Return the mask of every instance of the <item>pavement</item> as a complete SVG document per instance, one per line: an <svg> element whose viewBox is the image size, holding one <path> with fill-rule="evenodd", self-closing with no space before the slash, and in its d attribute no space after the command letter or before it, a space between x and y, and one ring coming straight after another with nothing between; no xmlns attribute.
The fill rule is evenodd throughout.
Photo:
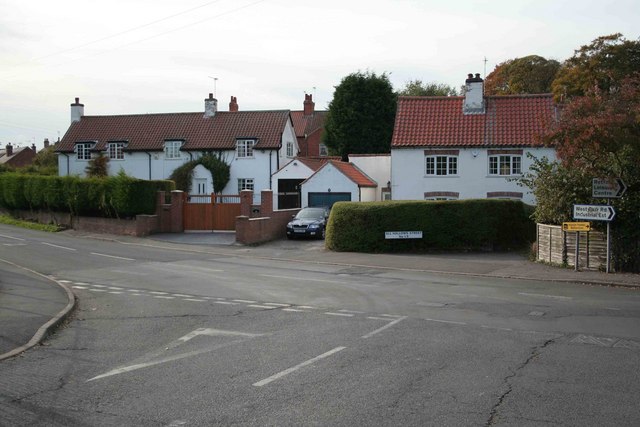
<svg viewBox="0 0 640 427"><path fill-rule="evenodd" d="M161 247L178 251L203 252L220 255L294 261L309 263L383 269L420 271L439 274L577 283L591 285L633 287L640 289L640 274L607 273L596 271L579 271L532 262L523 254L511 253L384 254L332 252L325 249L323 241L291 241L284 239L257 246L243 246L235 243L235 232L223 232L158 234L145 238L84 233L69 230L64 233L80 238L108 240L137 245ZM3 260L1 267L5 273L0 281L0 361L15 356L40 343L74 310L76 298L65 284Z"/></svg>

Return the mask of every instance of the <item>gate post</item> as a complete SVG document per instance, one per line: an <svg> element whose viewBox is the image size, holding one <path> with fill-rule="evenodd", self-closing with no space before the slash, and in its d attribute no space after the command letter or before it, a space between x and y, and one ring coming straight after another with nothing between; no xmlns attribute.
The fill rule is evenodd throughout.
<svg viewBox="0 0 640 427"><path fill-rule="evenodd" d="M184 224L183 220L184 216L184 203L186 195L183 191L179 190L175 190L171 192L170 222L170 232L179 233L184 232Z"/></svg>
<svg viewBox="0 0 640 427"><path fill-rule="evenodd" d="M268 189L261 191L261 200L260 215L263 217L270 217L273 212L273 191Z"/></svg>
<svg viewBox="0 0 640 427"><path fill-rule="evenodd" d="M240 193L240 216L251 217L251 208L253 201L253 190L242 190Z"/></svg>

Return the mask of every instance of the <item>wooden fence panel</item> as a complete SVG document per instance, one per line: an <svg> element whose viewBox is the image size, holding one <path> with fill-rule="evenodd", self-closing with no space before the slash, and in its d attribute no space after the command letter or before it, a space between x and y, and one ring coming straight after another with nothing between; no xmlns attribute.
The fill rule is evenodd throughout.
<svg viewBox="0 0 640 427"><path fill-rule="evenodd" d="M560 265L565 264L569 266L575 266L575 254L576 238L577 232L564 232L560 226L537 224L538 249L537 260ZM597 270L606 267L606 234L595 231L589 232L580 232L579 261L579 268Z"/></svg>

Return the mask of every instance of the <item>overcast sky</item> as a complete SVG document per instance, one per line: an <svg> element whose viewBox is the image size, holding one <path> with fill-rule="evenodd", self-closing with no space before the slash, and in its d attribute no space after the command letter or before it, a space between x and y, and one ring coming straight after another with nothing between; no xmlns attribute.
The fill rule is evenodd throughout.
<svg viewBox="0 0 640 427"><path fill-rule="evenodd" d="M345 75L361 70L388 74L396 90L412 79L461 86L468 73L489 73L501 61L534 54L561 61L571 56L574 50L602 35L620 32L629 40L639 38L640 8L639 0L492 0L482 1L460 0L178 0L0 0L0 148L9 142L21 147L35 143L39 149L44 138L54 141L63 136L69 125L70 105L78 96L88 115L106 115L204 111L204 98L215 91L220 110L227 111L230 96L236 96L241 110L278 109L301 110L305 92L313 94L317 109L326 109L335 87Z"/></svg>

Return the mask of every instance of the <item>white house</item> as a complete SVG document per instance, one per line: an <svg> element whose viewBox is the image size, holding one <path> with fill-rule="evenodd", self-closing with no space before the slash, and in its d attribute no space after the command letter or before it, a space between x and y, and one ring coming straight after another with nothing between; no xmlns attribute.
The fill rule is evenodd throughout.
<svg viewBox="0 0 640 427"><path fill-rule="evenodd" d="M544 130L544 126L554 120L556 113L551 94L496 96L483 96L483 81L478 75L468 75L465 96L453 97L399 97L391 150L391 191L393 200L496 198L517 199L529 204L535 204L535 200L529 189L521 187L510 179L520 176L529 169L533 162L528 156L556 158L555 150L541 145L536 137Z"/></svg>
<svg viewBox="0 0 640 427"><path fill-rule="evenodd" d="M228 112L218 111L216 99L210 93L205 102L204 112L99 116L84 116L84 106L77 97L75 103L71 104L71 125L63 138L56 146L60 175L84 175L88 161L100 154L109 157L109 175L115 175L122 170L130 176L142 179L167 179L177 167L208 152L219 154L230 166L230 180L224 189L215 189L222 194L236 194L245 189L254 190L258 199L261 189L272 189L271 175L296 155L299 150L289 110L261 111L239 111L236 98L232 96ZM191 194L210 194L215 187L210 172L203 167L198 167L194 170Z"/></svg>
<svg viewBox="0 0 640 427"><path fill-rule="evenodd" d="M274 197L274 210L285 209L302 207L301 192L300 184L315 173L329 158L316 158L314 159L302 157L297 157L290 161L272 175L272 182L274 193L277 197Z"/></svg>
<svg viewBox="0 0 640 427"><path fill-rule="evenodd" d="M327 206L331 207L336 201L375 201L378 184L352 163L338 161L332 160L328 160L311 176L300 184L301 190L302 207L311 206Z"/></svg>
<svg viewBox="0 0 640 427"><path fill-rule="evenodd" d="M350 162L354 164L359 169L378 184L378 186L375 201L388 200L391 198L390 188L391 172L391 158L390 154L349 154L348 157Z"/></svg>

